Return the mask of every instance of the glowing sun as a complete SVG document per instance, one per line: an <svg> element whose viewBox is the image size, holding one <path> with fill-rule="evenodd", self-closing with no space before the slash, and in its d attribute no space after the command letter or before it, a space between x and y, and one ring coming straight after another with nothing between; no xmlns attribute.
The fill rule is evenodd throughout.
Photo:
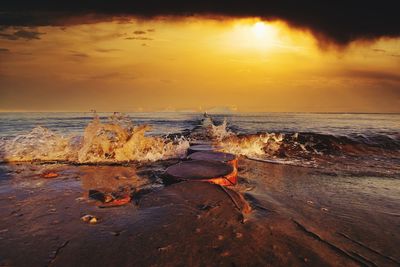
<svg viewBox="0 0 400 267"><path fill-rule="evenodd" d="M285 28L285 25L277 21L261 21L263 20L248 18L250 19L236 19L232 24L228 24L229 26L225 28L223 34L217 39L221 40L220 45L225 52L228 49L239 50L252 53L255 52L270 53L282 49L291 48L291 43L288 43L291 32Z"/></svg>
<svg viewBox="0 0 400 267"><path fill-rule="evenodd" d="M256 37L259 38L263 38L267 34L267 30L268 30L267 26L264 22L258 21L260 22L256 22L252 27L252 30Z"/></svg>

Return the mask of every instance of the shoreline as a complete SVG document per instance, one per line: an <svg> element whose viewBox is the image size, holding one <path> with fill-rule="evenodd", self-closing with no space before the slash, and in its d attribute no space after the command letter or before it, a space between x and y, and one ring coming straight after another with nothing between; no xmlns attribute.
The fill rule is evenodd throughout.
<svg viewBox="0 0 400 267"><path fill-rule="evenodd" d="M38 165L23 163L1 165L0 201L2 205L0 227L0 266L59 266L85 265L109 266L134 265L195 266L230 265L319 266L361 265L396 266L400 261L400 256L395 248L400 244L400 235L394 232L399 219L400 210L396 206L399 188L393 187L397 181L378 178L375 191L362 192L363 179L370 183L373 179L367 177L354 181L347 177L332 177L308 168L251 161L240 157L239 184L231 189L241 193L252 208L252 212L240 219L237 208L223 191L210 184L183 182L169 186L163 186L160 176L167 167L177 161L171 160L139 165L119 166L78 166L58 164ZM128 186L135 189L133 201L125 206L101 209L85 196L89 189L106 188L113 190L121 186ZM98 223L93 225L82 222L80 218L91 213L99 218ZM57 172L59 176L53 179L44 179L40 175L44 170ZM342 197L332 193L341 189ZM353 203L345 203L350 195ZM386 191L386 199L379 201ZM379 206L381 213L376 215Z"/></svg>

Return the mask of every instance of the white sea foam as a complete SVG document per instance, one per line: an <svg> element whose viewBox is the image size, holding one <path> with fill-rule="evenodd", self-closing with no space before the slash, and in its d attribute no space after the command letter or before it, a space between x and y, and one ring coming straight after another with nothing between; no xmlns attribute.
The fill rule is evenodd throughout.
<svg viewBox="0 0 400 267"><path fill-rule="evenodd" d="M221 140L219 144L224 152L252 157L257 156L273 155L275 153L279 150L283 142L283 134L265 133L266 134L240 136L231 135Z"/></svg>
<svg viewBox="0 0 400 267"><path fill-rule="evenodd" d="M217 142L222 149L221 150L225 152L234 154L252 157L257 156L268 156L272 155L277 152L280 148L282 144L284 135L280 134L271 133L267 133L256 135L241 135L243 136L236 135L228 129L226 119L224 119L223 123L219 125L211 124L207 126L211 135L212 139Z"/></svg>
<svg viewBox="0 0 400 267"><path fill-rule="evenodd" d="M219 125L214 125L213 122L210 126L211 136L216 140L220 141L228 137L233 136L234 136L234 132L233 134L227 127L227 122L225 118L223 122L223 123Z"/></svg>
<svg viewBox="0 0 400 267"><path fill-rule="evenodd" d="M185 155L186 151L189 146L189 141L182 137L174 140L161 137L155 137L145 136L145 132L149 130L151 126L145 125L135 126L127 117L120 115L113 115L107 123L102 123L97 116L88 125L85 130L83 136L64 136L54 132L46 128L39 126L35 128L30 132L26 134L20 135L11 140L2 140L1 148L1 157L2 161L31 161L35 160L42 161L65 161L82 163L105 162L144 161L154 161L164 159L181 157Z"/></svg>

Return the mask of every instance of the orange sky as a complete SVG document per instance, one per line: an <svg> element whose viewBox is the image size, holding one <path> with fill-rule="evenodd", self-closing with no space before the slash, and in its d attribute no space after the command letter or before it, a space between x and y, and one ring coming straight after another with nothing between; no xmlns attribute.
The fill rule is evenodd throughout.
<svg viewBox="0 0 400 267"><path fill-rule="evenodd" d="M42 33L37 38L29 40L21 38L17 40L0 39L0 111L86 111L93 109L100 111L161 111L187 110L196 111L229 109L241 111L328 112L400 112L400 39L383 39L366 42L359 41L351 43L348 47L320 46L310 33L290 28L282 22L262 22L257 19L217 20L199 18L179 19L181 20L164 19L140 21L108 22L62 27L41 27L34 29Z"/></svg>

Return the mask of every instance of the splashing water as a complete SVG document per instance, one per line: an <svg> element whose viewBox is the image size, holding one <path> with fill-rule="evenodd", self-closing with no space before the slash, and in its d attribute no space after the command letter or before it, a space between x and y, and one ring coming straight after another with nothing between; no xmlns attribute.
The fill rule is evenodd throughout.
<svg viewBox="0 0 400 267"><path fill-rule="evenodd" d="M260 156L265 156L272 155L279 150L285 136L281 134L267 133L256 135L237 135L228 129L227 125L227 121L228 120L224 119L223 123L219 125L215 125L211 120L211 124L207 125L203 123L203 127L207 127L209 134L214 141L216 141L221 148L222 151L229 153L251 157Z"/></svg>
<svg viewBox="0 0 400 267"><path fill-rule="evenodd" d="M400 173L400 137L397 132L387 132L356 134L330 134L310 132L299 132L285 131L281 133L262 132L258 133L236 134L229 129L226 119L221 125L215 125L210 116L205 116L201 126L197 126L190 131L184 131L180 134L174 134L166 136L147 136L150 126L144 125L134 125L129 117L117 113L110 117L108 121L102 121L96 116L86 127L82 135L71 134L63 135L44 127L37 126L29 133L7 136L0 138L0 162L21 161L51 161L77 163L114 163L130 161L154 161L172 158L184 157L189 146L189 140L200 140L212 142L220 147L222 151L258 160L283 164L293 164L303 166L316 166L343 171L361 171L389 175ZM74 121L65 127L75 128Z"/></svg>
<svg viewBox="0 0 400 267"><path fill-rule="evenodd" d="M232 153L234 154L252 157L259 156L271 156L275 154L280 148L282 144L283 140L283 134L265 133L266 134L241 136L231 135L220 141L219 144L224 152Z"/></svg>
<svg viewBox="0 0 400 267"><path fill-rule="evenodd" d="M267 133L256 135L237 135L230 131L227 126L227 121L228 120L224 119L223 123L219 125L212 123L208 126L209 132L213 140L216 141L221 148L222 151L233 154L251 157L264 156L271 156L275 154L280 148L283 142L284 136L283 134Z"/></svg>
<svg viewBox="0 0 400 267"><path fill-rule="evenodd" d="M234 132L233 134L227 127L227 122L225 118L223 122L221 125L214 125L213 123L209 126L211 127L210 130L212 138L218 141L220 141L228 137L233 136L234 136Z"/></svg>
<svg viewBox="0 0 400 267"><path fill-rule="evenodd" d="M74 151L73 139L61 136L44 127L38 126L29 133L17 136L17 137L10 141L3 141L4 143L2 147L2 159L5 161L30 161L39 159L42 160L68 160L74 157Z"/></svg>
<svg viewBox="0 0 400 267"><path fill-rule="evenodd" d="M145 136L145 132L151 128L147 125L134 126L128 117L118 114L114 114L108 123L102 123L97 115L93 120L86 128L83 136L62 136L46 128L39 126L33 129L30 133L18 136L12 140L2 140L0 158L3 161L31 161L35 160L42 161L65 161L83 163L106 162L143 161L154 161L164 159L181 157L185 155L186 151L189 146L189 142L183 137L178 137L173 140L160 137L151 137Z"/></svg>

